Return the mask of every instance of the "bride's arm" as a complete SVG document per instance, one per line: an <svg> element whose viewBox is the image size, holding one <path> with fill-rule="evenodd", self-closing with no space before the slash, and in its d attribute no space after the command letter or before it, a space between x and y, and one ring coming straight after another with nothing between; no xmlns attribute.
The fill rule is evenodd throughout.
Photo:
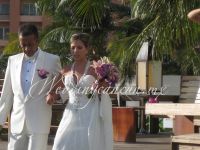
<svg viewBox="0 0 200 150"><path fill-rule="evenodd" d="M52 85L53 85L48 94L46 98L46 103L50 105L51 105L61 98L60 93L59 95L59 91L65 88L63 81L65 75L70 71L69 67L65 67L65 68L61 70L60 74L54 79Z"/></svg>

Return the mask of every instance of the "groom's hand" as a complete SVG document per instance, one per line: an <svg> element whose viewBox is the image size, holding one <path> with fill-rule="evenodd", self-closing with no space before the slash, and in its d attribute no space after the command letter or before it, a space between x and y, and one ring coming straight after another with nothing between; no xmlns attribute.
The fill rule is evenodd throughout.
<svg viewBox="0 0 200 150"><path fill-rule="evenodd" d="M46 103L50 105L54 104L56 101L54 95L49 93L46 98Z"/></svg>
<svg viewBox="0 0 200 150"><path fill-rule="evenodd" d="M2 130L3 126L1 124L0 127L0 132Z"/></svg>

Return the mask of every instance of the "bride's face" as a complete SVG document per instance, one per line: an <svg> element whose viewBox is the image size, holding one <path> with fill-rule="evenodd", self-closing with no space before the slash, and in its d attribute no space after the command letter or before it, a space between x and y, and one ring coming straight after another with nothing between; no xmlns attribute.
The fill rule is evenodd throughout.
<svg viewBox="0 0 200 150"><path fill-rule="evenodd" d="M71 53L75 61L78 60L83 60L87 59L88 49L81 40L75 40L71 42Z"/></svg>

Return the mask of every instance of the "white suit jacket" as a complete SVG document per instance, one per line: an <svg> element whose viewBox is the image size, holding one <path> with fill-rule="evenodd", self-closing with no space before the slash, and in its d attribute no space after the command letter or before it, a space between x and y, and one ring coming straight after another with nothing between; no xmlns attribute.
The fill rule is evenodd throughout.
<svg viewBox="0 0 200 150"><path fill-rule="evenodd" d="M45 98L51 86L52 81L55 76L61 70L60 60L58 56L44 52L39 49L39 53L36 62L35 70L33 76L32 82L31 83L31 87L27 96L24 96L21 84L21 71L23 58L24 54L22 53L9 57L5 76L0 103L0 125L4 124L9 113L11 112L11 133L21 133L23 129L24 123L26 123L28 130L34 133L45 133L43 134L49 133L52 111L50 105L46 104ZM38 69L44 69L50 73L47 74L47 78L43 79L38 75Z"/></svg>

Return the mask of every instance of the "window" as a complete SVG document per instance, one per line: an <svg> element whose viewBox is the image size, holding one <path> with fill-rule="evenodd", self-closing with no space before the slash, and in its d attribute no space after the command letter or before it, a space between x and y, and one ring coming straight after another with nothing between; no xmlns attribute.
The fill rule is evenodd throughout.
<svg viewBox="0 0 200 150"><path fill-rule="evenodd" d="M36 4L32 3L24 3L22 6L21 15L31 15L32 16L39 15L38 10L36 6Z"/></svg>
<svg viewBox="0 0 200 150"><path fill-rule="evenodd" d="M9 28L7 27L0 27L0 40L7 40L8 39L8 35L7 35L9 31Z"/></svg>
<svg viewBox="0 0 200 150"><path fill-rule="evenodd" d="M9 13L9 4L0 4L0 15L8 15Z"/></svg>

